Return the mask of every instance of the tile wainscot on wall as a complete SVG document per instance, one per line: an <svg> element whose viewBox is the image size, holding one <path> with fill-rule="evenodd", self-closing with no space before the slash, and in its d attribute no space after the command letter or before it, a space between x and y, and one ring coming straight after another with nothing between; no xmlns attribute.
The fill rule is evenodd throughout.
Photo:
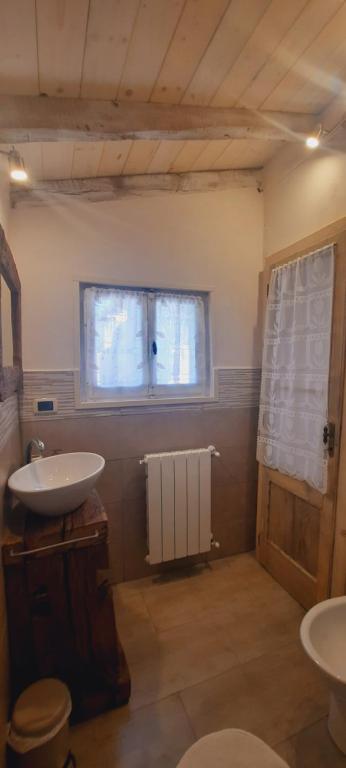
<svg viewBox="0 0 346 768"><path fill-rule="evenodd" d="M25 372L24 377L24 390L21 405L23 443L38 435L45 443L47 452L87 450L100 453L106 460L106 468L97 486L109 515L112 578L117 581L127 580L147 575L156 570L146 564L146 498L145 467L138 462L145 453L190 449L215 445L222 456L212 459L212 530L216 541L220 542L220 550L212 549L207 558L220 557L253 549L255 540L256 490L257 475L256 456L257 410L260 380L260 370L255 368L217 369L215 380L215 402L196 405L146 406L142 408L84 411L75 409L73 371L57 372ZM58 409L56 414L34 414L33 404L35 399L42 397L57 398ZM175 561L179 566L186 561Z"/></svg>

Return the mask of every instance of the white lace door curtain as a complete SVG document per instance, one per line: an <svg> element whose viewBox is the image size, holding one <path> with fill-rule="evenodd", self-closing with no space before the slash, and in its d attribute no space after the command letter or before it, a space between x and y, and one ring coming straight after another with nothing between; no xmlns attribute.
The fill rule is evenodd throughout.
<svg viewBox="0 0 346 768"><path fill-rule="evenodd" d="M257 459L264 465L301 480L323 493L327 491L328 451L323 442L323 431L328 421L328 392L334 281L334 245L329 245L294 261L272 270L268 296L264 341L257 452Z"/></svg>

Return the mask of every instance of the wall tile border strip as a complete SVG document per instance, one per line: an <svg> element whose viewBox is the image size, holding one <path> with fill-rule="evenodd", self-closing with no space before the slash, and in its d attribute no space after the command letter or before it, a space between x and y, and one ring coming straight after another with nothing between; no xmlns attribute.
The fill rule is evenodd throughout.
<svg viewBox="0 0 346 768"><path fill-rule="evenodd" d="M170 412L174 409L189 411L225 408L258 407L259 399L261 372L260 368L217 368L215 372L215 395L216 399L211 402L193 404L189 403L162 405L149 405L121 408L122 407L89 409L79 410L75 408L74 384L74 370L56 371L24 371L24 382L23 391L20 402L21 421L51 420L55 419L106 416L110 414L126 415L136 413L147 413ZM34 412L34 400L41 398L55 398L58 402L58 412L53 414L42 413L38 414Z"/></svg>
<svg viewBox="0 0 346 768"><path fill-rule="evenodd" d="M218 401L219 405L226 405L232 407L259 406L259 399L261 380L261 368L221 368L216 371L217 377L217 383Z"/></svg>

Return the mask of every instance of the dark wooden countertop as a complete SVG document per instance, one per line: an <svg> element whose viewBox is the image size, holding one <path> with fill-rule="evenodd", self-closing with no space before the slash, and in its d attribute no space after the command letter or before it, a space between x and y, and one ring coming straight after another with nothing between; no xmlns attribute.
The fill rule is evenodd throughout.
<svg viewBox="0 0 346 768"><path fill-rule="evenodd" d="M21 557L14 557L22 552L34 550L42 550L31 556L41 557L60 550L59 546L54 551L54 545L59 545L64 542L67 548L88 546L97 541L107 538L108 528L107 515L97 491L93 490L86 501L74 511L65 515L57 516L41 516L30 511L21 504L16 505L6 513L5 517L2 550L4 564L13 565L21 561Z"/></svg>

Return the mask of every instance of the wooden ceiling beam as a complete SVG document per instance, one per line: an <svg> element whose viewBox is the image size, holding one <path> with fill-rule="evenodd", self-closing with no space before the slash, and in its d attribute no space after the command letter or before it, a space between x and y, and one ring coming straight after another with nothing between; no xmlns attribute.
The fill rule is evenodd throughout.
<svg viewBox="0 0 346 768"><path fill-rule="evenodd" d="M46 181L38 181L30 187L23 187L16 185L11 186L11 202L13 206L22 203L33 205L40 205L64 203L72 199L90 202L97 202L117 200L131 196L138 197L166 193L182 193L220 191L235 188L253 187L261 191L261 169L206 172L196 172L177 174L153 174L75 179L70 179Z"/></svg>
<svg viewBox="0 0 346 768"><path fill-rule="evenodd" d="M249 110L237 108L220 108L152 103L121 103L112 101L36 96L0 96L0 142L5 144L31 142L76 141L109 141L125 139L187 140L202 139L208 140L223 139L254 139L296 141L305 137L316 125L315 116L305 114Z"/></svg>

